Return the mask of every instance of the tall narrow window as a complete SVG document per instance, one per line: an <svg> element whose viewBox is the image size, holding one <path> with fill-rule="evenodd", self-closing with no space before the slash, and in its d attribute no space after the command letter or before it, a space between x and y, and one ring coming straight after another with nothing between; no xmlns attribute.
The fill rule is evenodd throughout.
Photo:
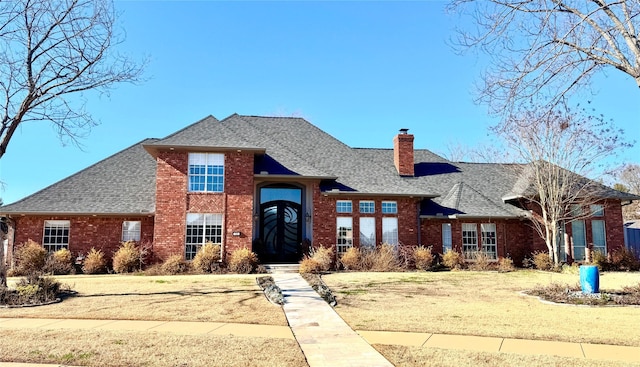
<svg viewBox="0 0 640 367"><path fill-rule="evenodd" d="M375 248L376 244L376 239L375 218L371 217L361 217L359 223L360 246L368 248Z"/></svg>
<svg viewBox="0 0 640 367"><path fill-rule="evenodd" d="M44 223L43 246L48 252L53 252L62 249L68 249L69 243L70 221L66 220L46 220Z"/></svg>
<svg viewBox="0 0 640 367"><path fill-rule="evenodd" d="M205 214L187 213L186 227L185 258L188 260L192 260L201 246L208 242L212 242L214 244L222 244L222 214Z"/></svg>
<svg viewBox="0 0 640 367"><path fill-rule="evenodd" d="M584 220L576 220L571 223L572 227L572 232L573 254L574 260L578 261L582 261L586 259L585 249L586 245L585 228L585 224Z"/></svg>
<svg viewBox="0 0 640 367"><path fill-rule="evenodd" d="M604 220L591 220L592 228L592 234L593 252L597 251L605 255L607 254L606 245L606 239L605 224Z"/></svg>
<svg viewBox="0 0 640 367"><path fill-rule="evenodd" d="M482 223L481 225L482 251L486 254L489 259L497 259L497 253L496 230L496 223Z"/></svg>
<svg viewBox="0 0 640 367"><path fill-rule="evenodd" d="M343 253L353 246L353 223L351 217L337 217L337 250L339 254Z"/></svg>
<svg viewBox="0 0 640 367"><path fill-rule="evenodd" d="M214 153L189 153L189 161L188 165L189 178L189 191L194 192L224 192L224 154Z"/></svg>
<svg viewBox="0 0 640 367"><path fill-rule="evenodd" d="M382 217L382 242L386 244L397 246L399 242L398 237L398 218L394 217Z"/></svg>
<svg viewBox="0 0 640 367"><path fill-rule="evenodd" d="M477 225L474 223L462 223L462 248L463 254L467 259L471 259L474 253L478 250L477 229Z"/></svg>
<svg viewBox="0 0 640 367"><path fill-rule="evenodd" d="M140 241L141 235L141 221L124 221L122 227L122 242L133 241Z"/></svg>
<svg viewBox="0 0 640 367"><path fill-rule="evenodd" d="M442 226L442 235L443 253L445 253L452 250L452 239L451 224L449 223L443 223Z"/></svg>
<svg viewBox="0 0 640 367"><path fill-rule="evenodd" d="M338 200L336 203L336 209L337 213L352 213L352 201L348 200Z"/></svg>
<svg viewBox="0 0 640 367"><path fill-rule="evenodd" d="M590 210L592 214L592 216L596 217L600 217L604 216L604 207L603 205L595 204L594 205L590 205Z"/></svg>

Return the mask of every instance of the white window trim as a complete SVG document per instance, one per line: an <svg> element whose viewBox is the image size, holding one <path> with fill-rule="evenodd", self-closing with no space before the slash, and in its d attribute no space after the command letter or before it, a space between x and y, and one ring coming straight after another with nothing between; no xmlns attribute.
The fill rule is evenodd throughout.
<svg viewBox="0 0 640 367"><path fill-rule="evenodd" d="M498 248L497 229L497 225L494 223L480 223L481 243L481 250L488 256L490 261L498 261ZM484 243L490 238L485 236L485 233L491 232L485 230L489 228L487 227L492 227L494 236L495 244L490 244ZM495 248L495 251L488 252L485 246L491 246Z"/></svg>
<svg viewBox="0 0 640 367"><path fill-rule="evenodd" d="M593 220L591 221L592 229L592 240L593 246L592 250L595 251L599 251L606 255L607 253L606 229L606 224L605 220L601 219L596 219L598 220ZM595 232L595 224L597 223L602 223L603 239L604 242L601 247L596 245L594 240L593 235ZM604 250L602 251L599 250L603 248ZM602 217L597 217L600 218Z"/></svg>
<svg viewBox="0 0 640 367"><path fill-rule="evenodd" d="M467 261L472 260L472 254L479 250L478 241L478 234L477 223L461 223L462 247L462 252L463 256ZM471 232L475 233L475 244L465 244L465 232ZM473 246L473 249L469 249L469 246ZM472 237L467 237L470 239Z"/></svg>
<svg viewBox="0 0 640 367"><path fill-rule="evenodd" d="M142 225L141 221L123 221L122 226L122 234L121 239L123 242L130 241L134 241L139 242L141 238L141 225ZM137 231L135 230L129 230L125 228L126 223L135 223L133 222L138 223L138 227ZM131 238L131 234L136 234L137 232L137 236L132 236L135 238ZM129 234L129 237L124 235Z"/></svg>
<svg viewBox="0 0 640 367"><path fill-rule="evenodd" d="M376 244L376 224L375 217L359 217L359 243L360 247L365 248L375 248ZM373 229L372 238L369 238L366 234L362 232L363 226L364 228L363 222L373 223ZM364 244L362 240L363 237L367 238L367 241L371 240L372 244Z"/></svg>
<svg viewBox="0 0 640 367"><path fill-rule="evenodd" d="M201 193L205 192L218 193L224 192L226 167L225 166L225 157L223 153L188 153L188 159L187 178L188 192ZM191 183L191 177L193 177L190 171L192 165L204 165L206 171L206 167L211 166L222 166L222 190L207 190L208 183L206 178L210 176L205 171L204 177L205 177L204 190L192 190ZM211 177L218 177L221 175L212 174ZM196 175L200 177L204 175Z"/></svg>
<svg viewBox="0 0 640 367"><path fill-rule="evenodd" d="M362 200L360 201L359 202L359 212L362 214L375 214L375 201L371 200ZM371 205L372 211L362 211L362 204L367 204L367 206Z"/></svg>
<svg viewBox="0 0 640 367"><path fill-rule="evenodd" d="M449 250L453 251L452 234L452 228L451 223L443 223L442 226L442 248L443 254L447 252L447 250Z"/></svg>
<svg viewBox="0 0 640 367"><path fill-rule="evenodd" d="M346 252L349 248L353 247L353 217L336 217L336 247L338 254L342 254ZM341 236L340 229L344 227L348 229L346 230L345 236ZM340 243L343 239L347 243ZM346 225L346 222L349 222L349 226ZM341 222L343 222L341 226Z"/></svg>
<svg viewBox="0 0 640 367"><path fill-rule="evenodd" d="M70 220L45 220L43 227L43 233L42 246L49 252L53 252L64 248L69 250L70 236L71 238L70 227ZM54 229L62 228L62 229L66 228L67 232L67 243L61 242L62 243L53 242L45 243L46 234L47 228ZM59 236L53 236L52 237L50 233L49 238L55 238Z"/></svg>
<svg viewBox="0 0 640 367"><path fill-rule="evenodd" d="M398 208L397 201L382 201L381 206L381 212L384 214L397 214L398 212ZM392 204L393 208L394 208L393 211L385 211L385 204Z"/></svg>
<svg viewBox="0 0 640 367"><path fill-rule="evenodd" d="M351 200L337 200L336 203L336 212L342 214L349 214L353 212L353 204ZM349 211L343 210L341 208L340 204L349 204L350 209Z"/></svg>
<svg viewBox="0 0 640 367"><path fill-rule="evenodd" d="M399 238L398 217L382 217L382 243L390 245L397 247L399 243ZM389 231L388 228L390 223L394 223L395 230ZM393 238L391 238L391 242L389 236L384 233L395 233Z"/></svg>
<svg viewBox="0 0 640 367"><path fill-rule="evenodd" d="M206 239L206 229L207 225L214 226L220 226L220 241L218 242L212 241L212 243L220 245L222 253L222 245L224 241L224 218L223 214L219 213L187 213L185 232L184 249L185 259L191 260L195 255L201 246L208 242ZM202 216L203 225L203 232L199 242L187 242L188 237L187 228L190 224L189 225L190 215L192 218L197 215L198 216ZM195 246L196 250L191 255L191 251L187 253L187 246ZM207 223L207 216L214 223ZM190 219L193 221L195 219Z"/></svg>

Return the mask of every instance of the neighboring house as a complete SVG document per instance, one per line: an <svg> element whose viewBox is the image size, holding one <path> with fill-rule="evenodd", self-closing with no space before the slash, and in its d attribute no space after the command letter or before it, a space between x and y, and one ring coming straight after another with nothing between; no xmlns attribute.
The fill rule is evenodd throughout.
<svg viewBox="0 0 640 367"><path fill-rule="evenodd" d="M393 149L351 148L301 118L240 116L235 114L221 121L210 116L163 139L145 140L13 204L0 207L0 213L10 219L10 251L30 239L40 243L49 251L67 247L73 254L86 253L91 247L102 248L109 256L121 241L134 240L149 243L156 262L178 253L191 260L202 243L209 241L221 244L225 256L239 248L251 248L263 262L297 262L310 246L335 246L339 254L352 246L371 247L381 243L431 246L439 254L449 249L465 252L481 249L494 259L510 256L517 263L534 251L547 251L545 246L528 224L529 211L507 194L512 193L518 182L512 165L451 162L427 150L413 148L413 136L403 129L393 139ZM609 253L623 246L621 201L636 198L607 188L592 217L566 226L568 259L584 260L585 246L591 243Z"/></svg>

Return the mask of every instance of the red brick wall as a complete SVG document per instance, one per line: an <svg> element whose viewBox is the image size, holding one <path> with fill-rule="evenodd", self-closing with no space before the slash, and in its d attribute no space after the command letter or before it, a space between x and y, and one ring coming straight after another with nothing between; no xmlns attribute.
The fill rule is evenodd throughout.
<svg viewBox="0 0 640 367"><path fill-rule="evenodd" d="M418 211L418 199L412 198L379 197L373 198L361 196L335 195L324 196L320 191L318 185L314 183L313 190L314 213L313 230L314 235L313 246L335 246L337 233L336 222L336 217L351 217L353 222L353 236L354 246L359 246L359 217L375 217L376 241L381 244L382 238L382 217L398 217L398 239L401 245L414 246L418 245L418 223L417 219ZM375 214L359 214L359 200L375 201ZM398 214L381 214L381 201L397 201ZM339 200L352 200L353 213L337 213L335 203Z"/></svg>
<svg viewBox="0 0 640 367"><path fill-rule="evenodd" d="M395 136L393 140L394 146L394 164L400 176L414 176L414 136L411 134L400 134Z"/></svg>
<svg viewBox="0 0 640 367"><path fill-rule="evenodd" d="M163 259L172 254L184 254L184 246L186 226L186 213L222 213L224 233L223 238L223 247L225 256L239 248L251 248L253 227L253 199L254 187L253 178L254 156L252 152L225 152L225 168L224 193L188 193L188 152L161 152L158 156L156 199L156 225L154 249L156 255L159 260ZM241 236L233 236L233 232L240 232Z"/></svg>
<svg viewBox="0 0 640 367"><path fill-rule="evenodd" d="M76 216L72 217L66 216L27 216L14 218L16 231L14 246L19 246L31 239L41 245L43 238L45 220L70 220L69 249L74 256L85 254L93 247L102 250L107 257L111 257L121 242L123 221L141 221L141 242L153 242L154 222L153 217L126 217Z"/></svg>
<svg viewBox="0 0 640 367"><path fill-rule="evenodd" d="M187 180L188 152L159 152L157 158L156 197L156 207L154 231L154 256L156 260L162 260L173 254L184 254L184 245L186 226L187 198Z"/></svg>
<svg viewBox="0 0 640 367"><path fill-rule="evenodd" d="M478 236L478 242L481 242L480 223L496 223L496 238L498 257L510 257L515 263L519 265L526 254L530 253L531 243L531 229L525 222L515 219L501 219L497 220L485 219L466 219L462 220L438 219L424 219L421 223L421 239L420 243L425 246L432 246L435 253L443 254L442 231L442 224L447 223L451 224L452 239L452 246L455 251L462 252L462 223L469 223L476 224Z"/></svg>

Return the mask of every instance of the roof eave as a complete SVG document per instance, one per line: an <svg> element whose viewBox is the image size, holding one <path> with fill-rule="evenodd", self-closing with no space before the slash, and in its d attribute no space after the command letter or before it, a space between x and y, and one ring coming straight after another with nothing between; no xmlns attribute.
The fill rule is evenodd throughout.
<svg viewBox="0 0 640 367"><path fill-rule="evenodd" d="M53 212L28 211L10 212L4 211L0 211L0 216L15 217L38 216L98 216L102 217L107 216L114 217L129 217L154 216L156 212L146 211L132 212L128 213L124 212L123 213L117 212Z"/></svg>
<svg viewBox="0 0 640 367"><path fill-rule="evenodd" d="M448 219L483 219L521 219L525 218L524 216L512 215L504 215L492 216L488 215L458 214L452 215L420 215L419 217L422 219L443 219L441 220Z"/></svg>
<svg viewBox="0 0 640 367"><path fill-rule="evenodd" d="M294 175L272 174L254 174L254 178L270 179L289 180L311 179L312 180L335 180L339 177L335 176L323 176L301 175Z"/></svg>
<svg viewBox="0 0 640 367"><path fill-rule="evenodd" d="M346 195L353 196L375 196L398 197L421 198L434 198L439 196L435 194L413 193L386 193L372 192L368 192L346 191L332 190L330 191L322 191L323 196L342 196Z"/></svg>
<svg viewBox="0 0 640 367"><path fill-rule="evenodd" d="M255 154L263 154L266 152L266 148L258 147L244 147L222 146L202 146L180 145L163 145L145 144L143 146L146 151L154 157L157 157L158 152L163 151L197 152L252 152Z"/></svg>

